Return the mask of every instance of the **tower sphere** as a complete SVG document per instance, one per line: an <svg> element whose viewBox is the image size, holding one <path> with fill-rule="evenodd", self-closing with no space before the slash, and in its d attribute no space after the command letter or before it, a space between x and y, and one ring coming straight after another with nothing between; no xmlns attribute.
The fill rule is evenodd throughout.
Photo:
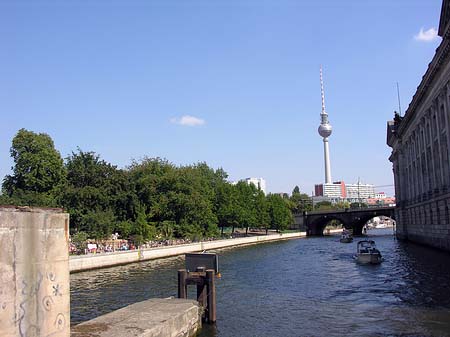
<svg viewBox="0 0 450 337"><path fill-rule="evenodd" d="M329 137L332 133L332 127L331 125L327 123L328 124L321 124L318 129L318 131L321 137L325 138Z"/></svg>

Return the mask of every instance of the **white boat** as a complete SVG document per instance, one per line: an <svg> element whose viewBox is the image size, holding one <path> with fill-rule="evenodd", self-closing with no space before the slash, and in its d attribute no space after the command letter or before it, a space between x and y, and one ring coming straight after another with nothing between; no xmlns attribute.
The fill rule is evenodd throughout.
<svg viewBox="0 0 450 337"><path fill-rule="evenodd" d="M375 242L372 240L363 240L358 242L357 247L357 254L353 257L355 258L357 262L364 264L380 264L382 261L382 257L380 252L376 247Z"/></svg>

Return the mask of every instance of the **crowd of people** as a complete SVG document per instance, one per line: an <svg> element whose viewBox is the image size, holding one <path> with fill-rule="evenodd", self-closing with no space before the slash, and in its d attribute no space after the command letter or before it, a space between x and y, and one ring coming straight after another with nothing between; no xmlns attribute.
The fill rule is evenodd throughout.
<svg viewBox="0 0 450 337"><path fill-rule="evenodd" d="M135 245L133 242L126 240L115 239L104 241L100 241L88 240L85 244L77 246L74 242L70 242L69 249L69 253L73 255L81 255L105 253L109 253L119 251L126 251L138 249L145 249L169 246L186 244L193 243L193 241L189 239L169 239L157 240L149 241L139 246ZM212 241L217 239L210 237L202 241Z"/></svg>

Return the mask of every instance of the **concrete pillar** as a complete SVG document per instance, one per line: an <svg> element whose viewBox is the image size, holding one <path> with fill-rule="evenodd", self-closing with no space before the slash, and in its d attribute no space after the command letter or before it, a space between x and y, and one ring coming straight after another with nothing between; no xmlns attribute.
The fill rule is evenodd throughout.
<svg viewBox="0 0 450 337"><path fill-rule="evenodd" d="M69 216L58 209L48 209L7 206L0 206L0 336L7 336L11 337L20 336L34 337L53 336L70 337L70 301L68 252Z"/></svg>

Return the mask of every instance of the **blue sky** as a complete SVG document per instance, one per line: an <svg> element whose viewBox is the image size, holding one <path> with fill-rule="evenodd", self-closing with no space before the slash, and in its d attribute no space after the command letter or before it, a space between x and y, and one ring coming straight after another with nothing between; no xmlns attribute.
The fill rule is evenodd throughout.
<svg viewBox="0 0 450 337"><path fill-rule="evenodd" d="M274 0L142 1L134 0L82 1L0 0L0 178L8 174L13 163L9 155L12 138L20 128L49 133L64 158L74 150L96 151L103 159L124 168L132 161L146 156L166 158L176 164L188 164L203 161L216 168L224 167L232 181L250 176L265 178L270 192L291 192L295 184L310 195L314 184L324 181L322 141L317 132L321 107L319 69L323 64L327 113L334 130L330 140L332 178L350 183L358 181L389 186L393 180L388 148L385 143L386 122L397 108L396 82L399 82L403 111L407 107L440 41L431 29L438 28L441 0L343 0L308 1ZM392 188L376 188L393 194Z"/></svg>

